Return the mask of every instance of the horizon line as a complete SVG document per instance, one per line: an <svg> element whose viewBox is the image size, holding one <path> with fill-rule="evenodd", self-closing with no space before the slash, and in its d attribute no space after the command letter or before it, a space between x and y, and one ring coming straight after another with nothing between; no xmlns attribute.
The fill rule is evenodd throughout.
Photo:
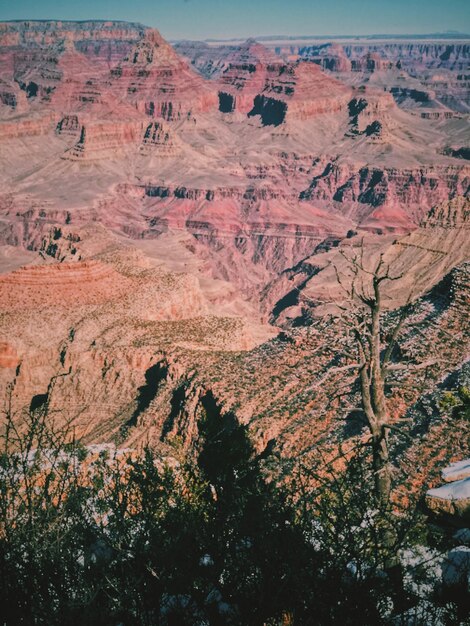
<svg viewBox="0 0 470 626"><path fill-rule="evenodd" d="M470 39L470 33L466 33L450 29L445 31L430 32L424 33L383 33L377 32L356 34L352 33L344 34L271 34L243 36L221 37L212 36L203 38L198 38L194 39L186 37L168 37L168 41L173 42L192 41L212 43L219 42L232 42L245 41L251 39L258 41L297 40L320 39L357 39L366 38L377 39L381 38L386 39L391 39L395 38L402 39L430 38L459 39ZM106 18L93 18L76 20L72 19L50 18L30 19L32 18L19 18L4 20L0 19L0 24L9 24L26 22L37 23L59 22L75 24L96 23L104 23L108 22L122 24L126 24L147 29L159 29L155 26L150 26L141 22L129 20Z"/></svg>

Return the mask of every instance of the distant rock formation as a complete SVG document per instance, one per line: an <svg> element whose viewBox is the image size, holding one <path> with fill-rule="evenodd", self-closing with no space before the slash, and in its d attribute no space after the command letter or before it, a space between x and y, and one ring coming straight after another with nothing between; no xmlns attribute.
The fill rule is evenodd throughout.
<svg viewBox="0 0 470 626"><path fill-rule="evenodd" d="M142 140L140 151L143 154L148 154L153 153L162 156L173 156L177 155L180 149L176 141L172 136L172 130L161 121L155 121L147 125Z"/></svg>
<svg viewBox="0 0 470 626"><path fill-rule="evenodd" d="M210 395L247 425L260 453L268 444L289 462L302 456L307 463L314 450L335 454L340 443L362 434L348 423L352 407L358 407L353 374L342 367L349 333L331 314L340 297L335 268L345 272L345 257L364 248L367 261L382 257L404 281L390 281L385 306L387 317L413 294L414 321L396 353L410 363L420 363L428 351L436 350L440 358L422 370L403 370L388 391L395 418L409 427L406 454L425 459L424 467L412 462L412 486L428 484L426 472L437 465L442 440L458 441L460 457L468 456L461 425L419 414L438 385L464 368L468 352L469 169L467 151L465 48L453 44L447 52L440 44L351 42L340 45L321 44L302 54L296 43L277 51L252 41L228 47L187 42L173 48L153 29L111 22L19 22L0 26L0 391L10 390L14 411L26 410L50 392L50 407L59 420L71 420L86 444L123 439L136 446L146 440L166 450L174 437L192 446L202 401ZM425 447L412 428L430 435ZM342 384L353 391L336 399ZM399 393L403 379L408 392Z"/></svg>
<svg viewBox="0 0 470 626"><path fill-rule="evenodd" d="M124 60L112 70L111 87L122 99L131 103L141 112L154 117L160 117L168 121L188 119L199 113L217 109L218 103L218 96L215 88L201 79L159 34L157 30L149 30L141 40L133 46Z"/></svg>
<svg viewBox="0 0 470 626"><path fill-rule="evenodd" d="M338 82L322 73L316 65L305 63L285 63L266 48L251 39L225 57L223 66L215 75L215 80L220 84L219 93L219 110L224 113L239 111L250 116L259 116L263 125L279 126L287 119L307 119L311 116L328 111L339 111L345 106L348 90Z"/></svg>
<svg viewBox="0 0 470 626"><path fill-rule="evenodd" d="M86 121L80 128L78 139L77 143L71 148L64 153L63 158L72 160L93 159L105 159L110 158L117 152L121 151L126 148L129 144L137 146L142 135L144 125L142 120L119 120L117 119L104 122L91 121ZM76 123L70 120L70 115L66 123L68 129ZM63 127L60 127L60 133L64 132Z"/></svg>

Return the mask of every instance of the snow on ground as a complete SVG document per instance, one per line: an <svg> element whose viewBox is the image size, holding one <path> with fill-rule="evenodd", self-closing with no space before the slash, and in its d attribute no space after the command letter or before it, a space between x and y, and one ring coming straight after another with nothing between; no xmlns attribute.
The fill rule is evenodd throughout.
<svg viewBox="0 0 470 626"><path fill-rule="evenodd" d="M448 500L463 500L470 499L470 476L462 480L458 480L427 491L427 496L433 498L438 498Z"/></svg>
<svg viewBox="0 0 470 626"><path fill-rule="evenodd" d="M470 459L465 459L460 461L453 463L447 467L442 470L442 478L445 482L449 482L470 478Z"/></svg>
<svg viewBox="0 0 470 626"><path fill-rule="evenodd" d="M443 568L442 581L447 585L465 584L470 589L470 548L463 546L459 546L448 552Z"/></svg>

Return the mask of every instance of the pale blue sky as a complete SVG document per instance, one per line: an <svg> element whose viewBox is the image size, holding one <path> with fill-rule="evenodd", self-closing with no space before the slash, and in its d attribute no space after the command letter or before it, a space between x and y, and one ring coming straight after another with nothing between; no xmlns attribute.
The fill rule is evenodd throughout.
<svg viewBox="0 0 470 626"><path fill-rule="evenodd" d="M0 0L0 20L23 19L114 19L140 22L158 28L165 37L171 39L183 38L202 39L209 37L243 37L276 34L298 35L387 34L419 34L452 30L470 33L470 0L239 0L235 1L223 0Z"/></svg>

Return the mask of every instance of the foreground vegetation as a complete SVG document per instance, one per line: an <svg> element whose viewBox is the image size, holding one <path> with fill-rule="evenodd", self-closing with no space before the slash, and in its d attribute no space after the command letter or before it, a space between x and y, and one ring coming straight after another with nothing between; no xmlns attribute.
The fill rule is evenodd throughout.
<svg viewBox="0 0 470 626"><path fill-rule="evenodd" d="M376 503L367 447L341 457L342 472L334 471L335 463L302 470L287 489L263 478L262 466L265 460L255 454L244 427L230 414L215 420L209 406L199 428L199 437L189 461L177 463L178 451L165 461L148 446L141 453L84 447L63 430L57 431L46 411L27 414L21 432L8 419L0 465L0 622L8 626L16 624L204 625L323 624L456 624L465 620L464 596L440 595L425 577L433 574L431 557L412 558L404 567L398 555L406 549L412 554L424 528L413 504L408 511L385 511Z"/></svg>

